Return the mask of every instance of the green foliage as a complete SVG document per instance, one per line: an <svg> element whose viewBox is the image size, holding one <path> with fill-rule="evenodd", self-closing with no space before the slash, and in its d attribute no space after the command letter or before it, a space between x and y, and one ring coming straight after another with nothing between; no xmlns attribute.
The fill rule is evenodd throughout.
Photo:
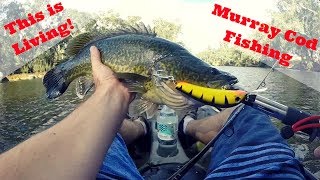
<svg viewBox="0 0 320 180"><path fill-rule="evenodd" d="M282 0L277 2L277 6L278 10L271 13L272 20L271 24L282 30L281 34L278 35L275 39L270 42L266 36L258 38L259 40L268 41L272 48L278 49L284 53L288 53L295 56L290 62L293 67L302 70L307 70L320 71L320 56L319 51L314 51L297 45L297 44L288 42L284 38L284 33L288 30L292 30L296 31L299 35L304 37L308 39L311 39L320 37L320 2L316 0Z"/></svg>
<svg viewBox="0 0 320 180"><path fill-rule="evenodd" d="M163 38L174 42L178 42L178 36L181 31L181 25L178 25L172 22L169 22L165 20L161 19L157 19L153 21L154 25L154 27L158 36Z"/></svg>
<svg viewBox="0 0 320 180"><path fill-rule="evenodd" d="M282 30L280 34L273 40L268 39L266 35L260 32L256 32L249 37L249 39L257 39L262 44L270 44L270 48L276 49L283 53L288 53L294 56L290 62L290 63L294 69L320 71L320 50L314 51L297 45L297 44L288 42L284 38L284 33L288 30L295 30L299 35L309 39L311 39L320 37L320 2L316 0L282 0L277 2L277 10L270 13L272 21L268 23ZM210 48L198 54L198 56L208 62L214 65L224 65L247 66L265 66L262 62L271 65L275 62L272 59L257 53L252 52L248 52L244 49L230 45L223 45L219 48L214 50Z"/></svg>
<svg viewBox="0 0 320 180"><path fill-rule="evenodd" d="M25 12L25 8L17 1L10 1L5 2L5 1L0 3L0 7L1 11L0 12L0 22L6 23L1 26L3 26L11 21L13 17L21 17L26 15L22 12ZM0 71L5 72L10 69L17 64L21 61L16 60L19 58L12 58L12 53L8 53L13 51L12 50L11 46L1 46L0 53L1 55L0 60L1 68L0 66ZM0 39L0 44L8 44L8 42L12 42L12 37L7 34L10 34L6 31L5 30L5 34L1 34ZM9 59L11 60L9 62L8 58Z"/></svg>
<svg viewBox="0 0 320 180"><path fill-rule="evenodd" d="M238 47L236 47L226 43L222 43L218 49L216 49L208 48L207 50L200 52L197 56L201 59L207 62L212 65L217 66L260 66L259 58L260 57L255 54L251 52L245 50Z"/></svg>

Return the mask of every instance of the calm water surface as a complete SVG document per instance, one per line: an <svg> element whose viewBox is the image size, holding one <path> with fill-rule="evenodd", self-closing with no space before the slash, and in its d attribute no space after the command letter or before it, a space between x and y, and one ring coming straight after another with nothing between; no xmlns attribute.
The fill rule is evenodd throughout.
<svg viewBox="0 0 320 180"><path fill-rule="evenodd" d="M12 82L4 84L0 84L0 153L10 148L34 134L42 131L58 122L70 113L81 101L74 95L74 85L71 85L66 93L61 97L54 101L49 101L44 97L45 91L41 79L35 79L16 82ZM268 90L259 94L286 105L296 107L302 110L315 114L320 114L320 93L293 79L276 71L271 73L266 81ZM221 69L229 72L238 77L240 85L247 90L254 90L258 85L270 69L231 67L218 67ZM301 136L292 138L289 142L296 152L298 158L303 161L307 168L313 172L318 172L320 169L320 162L314 159L312 152L315 147L320 144L320 141L311 143L308 143L307 139Z"/></svg>

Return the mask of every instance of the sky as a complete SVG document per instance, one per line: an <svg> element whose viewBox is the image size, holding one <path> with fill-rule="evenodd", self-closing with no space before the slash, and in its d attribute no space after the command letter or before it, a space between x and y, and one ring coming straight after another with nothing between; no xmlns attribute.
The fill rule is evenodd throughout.
<svg viewBox="0 0 320 180"><path fill-rule="evenodd" d="M268 9L274 9L276 0L239 0L235 1L229 0L167 0L106 0L103 1L99 0L79 0L75 3L69 0L62 0L64 7L78 9L76 10L87 12L100 12L112 10L119 13L121 17L134 16L140 16L145 24L152 24L152 19L161 18L178 23L182 25L182 32L180 39L192 52L197 53L206 49L209 47L217 48L223 40L227 29L235 31L244 35L253 31L247 27L241 26L211 14L214 4L216 3L229 8L242 15L264 22L268 22L270 19L268 15Z"/></svg>

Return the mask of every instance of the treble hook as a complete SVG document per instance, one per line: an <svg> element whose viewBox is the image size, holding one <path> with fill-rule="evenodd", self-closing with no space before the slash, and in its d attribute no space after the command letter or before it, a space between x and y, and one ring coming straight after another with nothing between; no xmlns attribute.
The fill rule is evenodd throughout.
<svg viewBox="0 0 320 180"><path fill-rule="evenodd" d="M165 81L169 81L174 82L175 80L173 76L166 75L166 73L163 73L166 71L162 70L158 70L154 72L153 75L155 78L155 82L156 86L162 86L161 83L161 82Z"/></svg>

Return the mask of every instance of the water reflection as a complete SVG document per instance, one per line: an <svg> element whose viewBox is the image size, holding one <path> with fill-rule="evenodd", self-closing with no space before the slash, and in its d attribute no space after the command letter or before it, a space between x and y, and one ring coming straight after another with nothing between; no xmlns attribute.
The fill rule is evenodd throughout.
<svg viewBox="0 0 320 180"><path fill-rule="evenodd" d="M0 121L0 150L4 151L9 148L22 141L31 135L36 133L52 125L60 120L73 110L80 101L75 97L71 91L69 91L62 97L54 101L48 101L44 95L45 91L41 79L31 80L15 82L4 84L0 84L1 93L0 114L1 114Z"/></svg>

